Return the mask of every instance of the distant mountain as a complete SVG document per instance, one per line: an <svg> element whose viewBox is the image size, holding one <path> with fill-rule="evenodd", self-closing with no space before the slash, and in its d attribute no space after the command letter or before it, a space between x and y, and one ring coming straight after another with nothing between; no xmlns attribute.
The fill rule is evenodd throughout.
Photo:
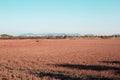
<svg viewBox="0 0 120 80"><path fill-rule="evenodd" d="M116 36L120 37L120 34L115 34L111 36Z"/></svg>
<svg viewBox="0 0 120 80"><path fill-rule="evenodd" d="M75 33L71 34L63 33L45 33L39 34L29 33L25 33L27 34L22 34L18 36L81 36L81 34Z"/></svg>
<svg viewBox="0 0 120 80"><path fill-rule="evenodd" d="M12 35L5 34L1 34L0 36L3 37L11 37Z"/></svg>
<svg viewBox="0 0 120 80"><path fill-rule="evenodd" d="M18 35L21 36L39 36L39 34L27 33L25 34Z"/></svg>

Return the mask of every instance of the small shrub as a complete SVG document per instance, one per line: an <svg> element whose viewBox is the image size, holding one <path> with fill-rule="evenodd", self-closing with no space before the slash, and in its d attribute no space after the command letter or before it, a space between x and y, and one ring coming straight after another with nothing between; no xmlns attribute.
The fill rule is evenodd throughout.
<svg viewBox="0 0 120 80"><path fill-rule="evenodd" d="M36 42L39 42L39 40L36 40Z"/></svg>

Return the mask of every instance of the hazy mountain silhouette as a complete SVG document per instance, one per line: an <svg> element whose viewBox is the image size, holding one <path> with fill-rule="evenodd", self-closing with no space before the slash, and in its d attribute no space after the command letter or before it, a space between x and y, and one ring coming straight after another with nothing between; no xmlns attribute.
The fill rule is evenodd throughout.
<svg viewBox="0 0 120 80"><path fill-rule="evenodd" d="M70 34L64 33L43 33L39 34L29 33L25 33L27 34L22 34L18 36L81 36L81 34L77 33Z"/></svg>

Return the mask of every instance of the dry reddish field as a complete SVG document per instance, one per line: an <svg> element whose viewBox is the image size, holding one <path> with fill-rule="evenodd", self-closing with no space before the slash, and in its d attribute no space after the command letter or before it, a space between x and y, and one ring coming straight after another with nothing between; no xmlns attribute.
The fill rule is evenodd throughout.
<svg viewBox="0 0 120 80"><path fill-rule="evenodd" d="M0 40L0 80L120 80L120 39L116 38L112 39L74 39L76 40L70 39L41 39L37 42L36 40Z"/></svg>

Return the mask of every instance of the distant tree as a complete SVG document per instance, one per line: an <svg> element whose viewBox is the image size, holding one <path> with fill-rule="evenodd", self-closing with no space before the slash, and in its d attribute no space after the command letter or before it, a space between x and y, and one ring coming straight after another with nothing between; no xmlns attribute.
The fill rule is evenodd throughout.
<svg viewBox="0 0 120 80"><path fill-rule="evenodd" d="M63 38L67 38L67 35L64 35Z"/></svg>
<svg viewBox="0 0 120 80"><path fill-rule="evenodd" d="M118 35L113 35L113 37L118 37Z"/></svg>
<svg viewBox="0 0 120 80"><path fill-rule="evenodd" d="M100 38L104 38L104 36L100 36Z"/></svg>

